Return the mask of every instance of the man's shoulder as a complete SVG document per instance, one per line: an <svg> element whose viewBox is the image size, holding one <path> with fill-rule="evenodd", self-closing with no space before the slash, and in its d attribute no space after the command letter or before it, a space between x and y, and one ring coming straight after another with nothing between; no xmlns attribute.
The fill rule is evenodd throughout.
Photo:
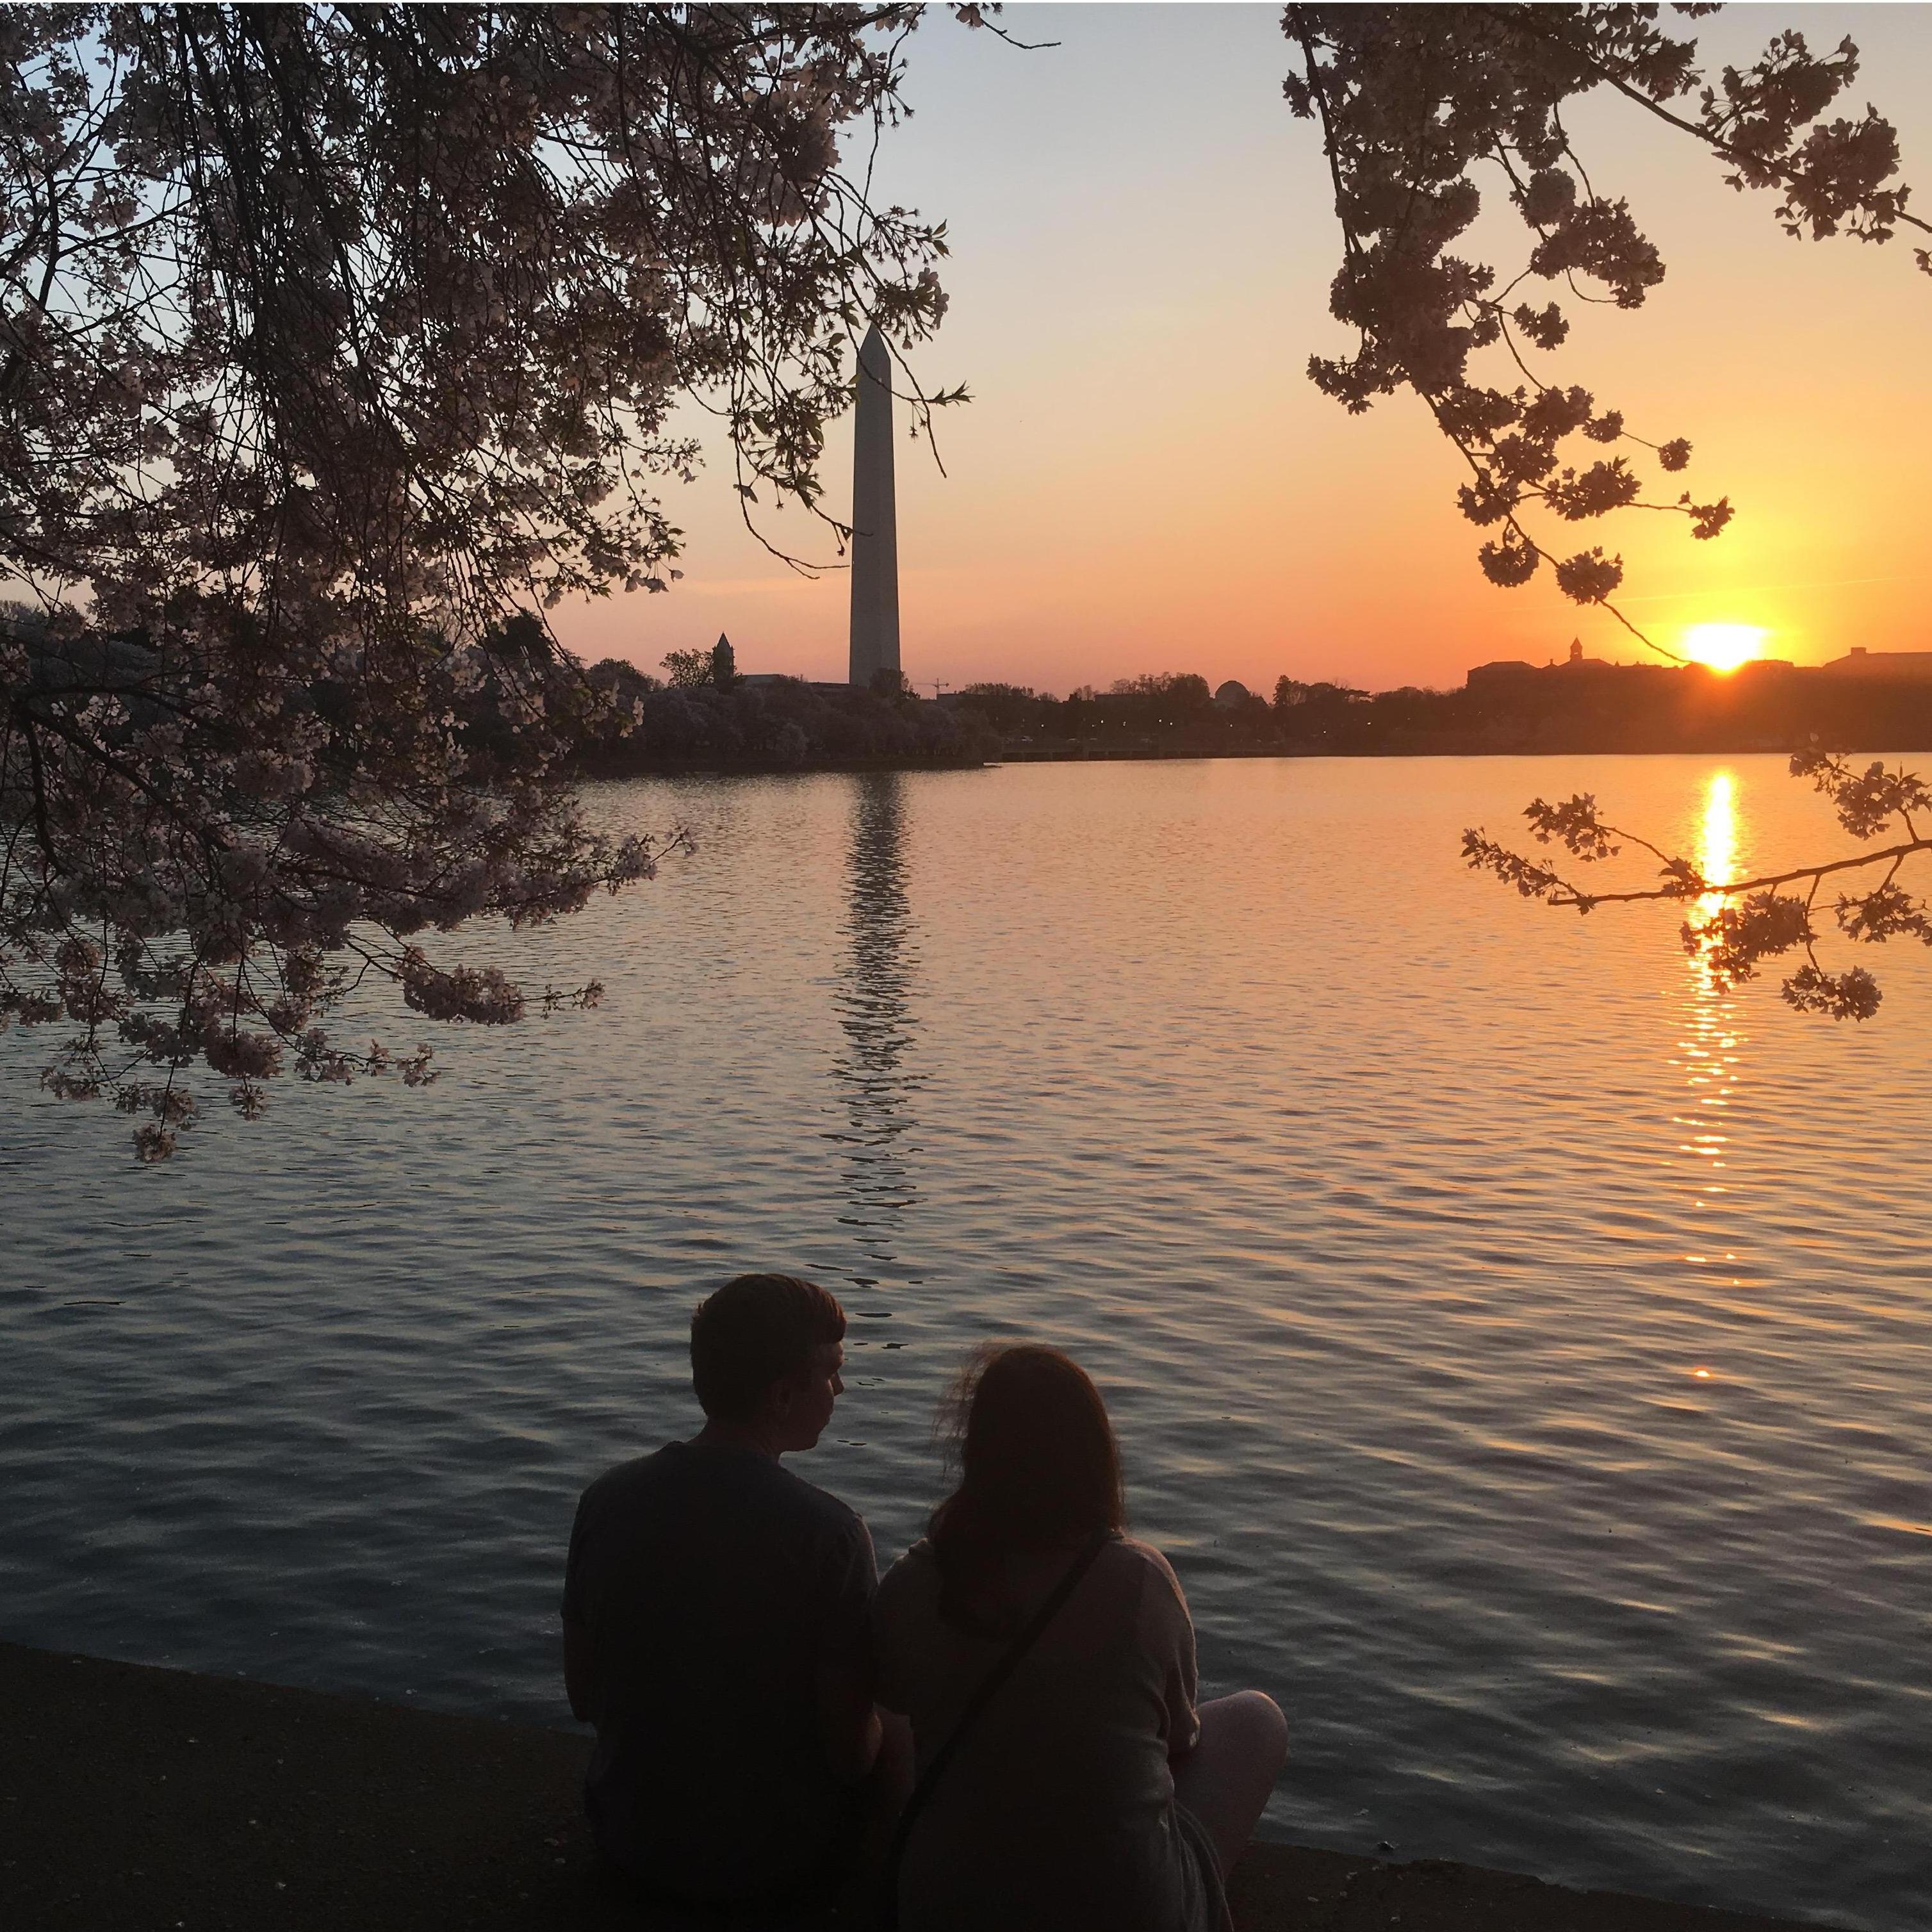
<svg viewBox="0 0 1932 1932"><path fill-rule="evenodd" d="M815 1568L822 1568L824 1574L842 1576L862 1573L876 1584L876 1560L868 1527L860 1514L838 1498L774 1462L768 1466L772 1482L766 1498L769 1520L789 1545Z"/></svg>
<svg viewBox="0 0 1932 1932"><path fill-rule="evenodd" d="M802 1512L808 1514L828 1533L844 1538L868 1534L862 1517L842 1499L778 1464L772 1465L773 1469Z"/></svg>
<svg viewBox="0 0 1932 1932"><path fill-rule="evenodd" d="M607 1468L587 1484L582 1494L583 1506L591 1508L610 1498L650 1487L666 1477L665 1448L634 1456Z"/></svg>
<svg viewBox="0 0 1932 1932"><path fill-rule="evenodd" d="M768 1457L748 1452L675 1442L616 1465L594 1479L584 1490L581 1509L588 1516L611 1508L623 1512L654 1505L676 1509L688 1498L694 1504L711 1502L806 1525L816 1538L847 1544L868 1536L862 1520L849 1505Z"/></svg>

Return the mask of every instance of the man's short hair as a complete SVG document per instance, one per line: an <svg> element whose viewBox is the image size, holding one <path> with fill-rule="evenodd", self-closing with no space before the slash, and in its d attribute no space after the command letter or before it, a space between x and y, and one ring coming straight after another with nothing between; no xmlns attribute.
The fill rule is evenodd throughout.
<svg viewBox="0 0 1932 1932"><path fill-rule="evenodd" d="M693 1317L690 1340L693 1385L706 1416L728 1423L746 1423L758 1416L772 1385L804 1370L814 1347L839 1342L846 1330L846 1316L837 1300L826 1290L802 1278L782 1274L756 1273L736 1276L701 1303Z"/></svg>

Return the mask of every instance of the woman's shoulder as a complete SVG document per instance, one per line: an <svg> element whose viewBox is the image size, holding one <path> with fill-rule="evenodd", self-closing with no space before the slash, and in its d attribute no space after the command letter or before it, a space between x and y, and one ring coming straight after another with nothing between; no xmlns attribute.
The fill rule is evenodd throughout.
<svg viewBox="0 0 1932 1932"><path fill-rule="evenodd" d="M1114 1543L1111 1561L1118 1588L1135 1591L1144 1616L1150 1615L1162 1622L1177 1618L1182 1622L1191 1622L1183 1588L1169 1562L1156 1547L1135 1537L1123 1534Z"/></svg>
<svg viewBox="0 0 1932 1932"><path fill-rule="evenodd" d="M1124 1569L1130 1569L1142 1575L1144 1580L1161 1583L1179 1594L1179 1581L1169 1562L1157 1547L1141 1539L1124 1533L1115 1539L1116 1564Z"/></svg>
<svg viewBox="0 0 1932 1932"><path fill-rule="evenodd" d="M1144 1615L1187 1620L1189 1615L1184 1592L1170 1564L1157 1547L1124 1534L1112 1538L1095 1567L1103 1595L1118 1604L1131 1602ZM878 1586L878 1607L881 1615L902 1615L914 1611L935 1612L942 1586L937 1556L929 1538L921 1538L885 1570Z"/></svg>

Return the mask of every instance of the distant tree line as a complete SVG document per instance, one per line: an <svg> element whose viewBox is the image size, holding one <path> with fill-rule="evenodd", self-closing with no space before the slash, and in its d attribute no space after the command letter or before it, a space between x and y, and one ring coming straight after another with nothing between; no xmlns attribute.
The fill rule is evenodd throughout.
<svg viewBox="0 0 1932 1932"><path fill-rule="evenodd" d="M1932 683L1846 678L1771 665L1724 675L1695 664L1678 668L1637 665L1573 673L1563 667L1444 692L1408 686L1375 694L1330 682L1277 678L1272 695L1212 692L1201 676L1172 674L1120 681L1104 693L1086 687L1061 700L1010 685L970 686L950 700L1000 739L1003 755L1381 755L1552 752L1795 750L1817 741L1839 749L1911 750L1932 747Z"/></svg>
<svg viewBox="0 0 1932 1932"><path fill-rule="evenodd" d="M1790 751L1819 744L1838 751L1932 749L1932 683L1849 678L1769 664L1723 675L1701 667L1554 668L1444 692L1409 686L1375 694L1346 686L1278 677L1270 698L1225 684L1218 695L1198 674L1156 674L1076 689L1064 698L1010 682L980 682L927 700L886 676L868 690L780 678L746 682L722 640L718 648L670 653L662 680L615 658L592 666L588 676L616 701L592 724L579 758L586 775L612 776L678 769L794 770L1051 758Z"/></svg>
<svg viewBox="0 0 1932 1932"><path fill-rule="evenodd" d="M1106 691L1082 686L1062 698L1007 683L969 684L946 700L997 740L1004 756L1234 755L1341 748L1358 708L1373 702L1365 692L1336 685L1278 680L1274 701L1226 684L1219 698L1204 678L1197 674L1167 673L1115 680Z"/></svg>

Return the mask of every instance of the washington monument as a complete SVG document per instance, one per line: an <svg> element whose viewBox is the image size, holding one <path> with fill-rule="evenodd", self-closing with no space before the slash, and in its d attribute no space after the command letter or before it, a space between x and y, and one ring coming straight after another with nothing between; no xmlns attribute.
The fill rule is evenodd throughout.
<svg viewBox="0 0 1932 1932"><path fill-rule="evenodd" d="M900 656L890 356L884 338L875 323L866 336L858 357L854 451L849 681L854 686L868 687L878 670L900 670Z"/></svg>

